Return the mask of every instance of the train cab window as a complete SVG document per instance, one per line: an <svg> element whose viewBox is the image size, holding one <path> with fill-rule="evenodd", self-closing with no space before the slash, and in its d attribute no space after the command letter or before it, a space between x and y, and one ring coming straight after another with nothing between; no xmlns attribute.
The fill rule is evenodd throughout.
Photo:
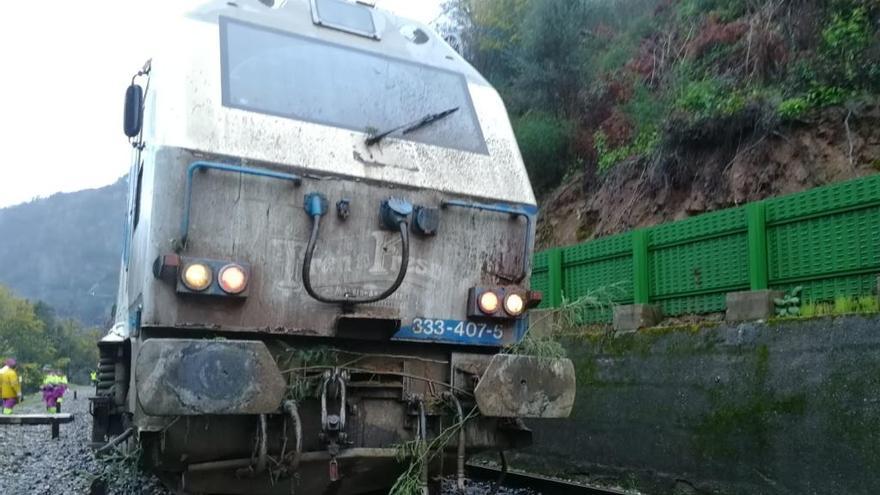
<svg viewBox="0 0 880 495"><path fill-rule="evenodd" d="M220 17L223 106L357 131L369 134L410 124L426 116L452 109L458 110L431 125L394 138L475 153L488 154L487 148L464 75L456 72L293 34L228 18Z"/></svg>

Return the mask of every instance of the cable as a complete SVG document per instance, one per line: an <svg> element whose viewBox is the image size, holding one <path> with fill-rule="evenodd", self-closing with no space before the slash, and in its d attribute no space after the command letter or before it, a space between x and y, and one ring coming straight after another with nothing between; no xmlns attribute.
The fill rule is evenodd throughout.
<svg viewBox="0 0 880 495"><path fill-rule="evenodd" d="M312 260L319 235L321 215L310 215L312 219L312 229L302 267L302 280L307 293L316 300L323 303L349 305L374 303L386 299L398 290L406 276L409 260L409 230L407 221L399 221L399 229L402 243L401 264L396 280L390 287L379 295L363 298L346 297L341 299L327 297L317 293L311 285L310 272Z"/></svg>

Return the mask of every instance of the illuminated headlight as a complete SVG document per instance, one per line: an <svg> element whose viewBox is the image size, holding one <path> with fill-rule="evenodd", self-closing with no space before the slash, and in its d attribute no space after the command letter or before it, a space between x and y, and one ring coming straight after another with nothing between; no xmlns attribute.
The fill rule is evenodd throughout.
<svg viewBox="0 0 880 495"><path fill-rule="evenodd" d="M491 315L497 312L499 307L499 298L495 293L490 291L486 291L480 295L478 301L479 308L484 314Z"/></svg>
<svg viewBox="0 0 880 495"><path fill-rule="evenodd" d="M514 293L510 293L505 297L504 302L504 308L506 312L510 315L515 317L520 316L524 312L525 308L525 302L523 298L520 294Z"/></svg>
<svg viewBox="0 0 880 495"><path fill-rule="evenodd" d="M212 281L213 274L209 266L203 263L197 262L189 264L185 267L182 273L181 279L185 286L191 290L199 292L208 288Z"/></svg>
<svg viewBox="0 0 880 495"><path fill-rule="evenodd" d="M218 282L222 290L229 294L240 294L246 289L248 280L247 274L242 266L235 264L228 264L221 269L218 276Z"/></svg>
<svg viewBox="0 0 880 495"><path fill-rule="evenodd" d="M521 287L509 286L505 287L471 287L468 293L467 312L468 318L481 319L508 320L522 318L529 309L536 307L541 303L542 295L539 291L531 291Z"/></svg>

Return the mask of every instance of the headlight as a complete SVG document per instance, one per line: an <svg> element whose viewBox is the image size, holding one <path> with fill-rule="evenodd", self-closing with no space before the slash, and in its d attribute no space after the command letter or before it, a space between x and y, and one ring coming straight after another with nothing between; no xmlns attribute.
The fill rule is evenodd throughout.
<svg viewBox="0 0 880 495"><path fill-rule="evenodd" d="M520 316L524 312L525 308L525 302L523 298L520 294L512 293L508 294L504 300L504 308L506 312L510 315L515 317Z"/></svg>
<svg viewBox="0 0 880 495"><path fill-rule="evenodd" d="M210 267L205 264L196 262L186 266L182 274L182 281L186 287L191 290L199 292L208 288L211 284L213 275Z"/></svg>
<svg viewBox="0 0 880 495"><path fill-rule="evenodd" d="M247 274L243 268L236 264L228 264L219 271L218 282L222 290L229 294L238 294L242 292L246 289L248 280Z"/></svg>
<svg viewBox="0 0 880 495"><path fill-rule="evenodd" d="M484 287L472 287L468 290L467 307L467 315L469 319L513 320L523 317L529 309L536 307L541 301L541 293L516 286Z"/></svg>
<svg viewBox="0 0 880 495"><path fill-rule="evenodd" d="M479 308L483 313L490 315L496 313L499 307L499 299L495 292L487 291L480 295L478 302Z"/></svg>

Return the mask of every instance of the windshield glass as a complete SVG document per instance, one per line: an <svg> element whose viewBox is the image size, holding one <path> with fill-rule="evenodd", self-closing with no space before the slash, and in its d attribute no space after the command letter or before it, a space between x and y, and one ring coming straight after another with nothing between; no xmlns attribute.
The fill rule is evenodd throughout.
<svg viewBox="0 0 880 495"><path fill-rule="evenodd" d="M463 74L448 71L300 36L227 18L221 18L223 104L226 106L374 134L415 122L428 115L459 107L454 114L408 134L391 137L477 153L488 153Z"/></svg>

